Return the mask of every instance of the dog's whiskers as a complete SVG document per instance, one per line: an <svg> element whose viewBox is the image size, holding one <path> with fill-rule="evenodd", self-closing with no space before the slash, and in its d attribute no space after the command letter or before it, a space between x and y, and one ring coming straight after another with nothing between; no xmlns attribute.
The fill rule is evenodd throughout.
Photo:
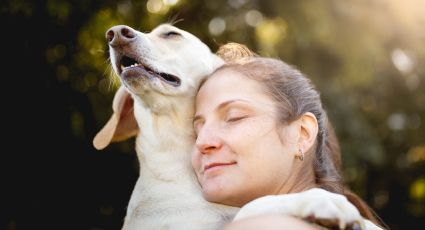
<svg viewBox="0 0 425 230"><path fill-rule="evenodd" d="M179 15L178 11L176 14L169 17L168 23L173 26L179 22L184 21L184 19L178 19Z"/></svg>
<svg viewBox="0 0 425 230"><path fill-rule="evenodd" d="M109 82L107 89L109 91L115 90L116 87L119 86L119 80L116 75L114 70L113 69L112 65L110 62L110 58L106 58L108 59L103 63L107 66L106 67L103 73L103 76L107 76L108 80L108 84Z"/></svg>

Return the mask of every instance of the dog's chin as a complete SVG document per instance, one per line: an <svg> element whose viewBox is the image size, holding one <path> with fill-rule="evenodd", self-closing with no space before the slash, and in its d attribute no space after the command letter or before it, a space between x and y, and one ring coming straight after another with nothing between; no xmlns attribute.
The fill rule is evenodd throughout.
<svg viewBox="0 0 425 230"><path fill-rule="evenodd" d="M147 69L142 66L136 66L134 67L126 68L121 72L120 77L125 86L132 92L138 95L142 95L148 92L156 92L165 95L173 94L177 89L177 92L180 85L180 79L174 80L174 78L169 80L165 79L162 75L167 75L162 73L157 73Z"/></svg>
<svg viewBox="0 0 425 230"><path fill-rule="evenodd" d="M133 67L123 71L120 75L121 80L124 85L128 88L130 92L132 92L136 94L141 94L141 93L153 90L156 91L155 82L159 82L158 81L153 74L148 73L145 69L137 67Z"/></svg>
<svg viewBox="0 0 425 230"><path fill-rule="evenodd" d="M131 67L131 68L124 69L120 75L123 81L132 84L136 82L142 82L147 80L151 80L155 78L154 74L147 71L142 67Z"/></svg>
<svg viewBox="0 0 425 230"><path fill-rule="evenodd" d="M133 84L135 83L133 82L138 82L142 83L145 81L154 81L159 80L168 85L173 87L177 87L181 85L181 81L180 78L170 74L166 73L162 73L156 72L148 68L141 65L137 65L139 66L135 66L124 68L122 71L120 75L123 81Z"/></svg>

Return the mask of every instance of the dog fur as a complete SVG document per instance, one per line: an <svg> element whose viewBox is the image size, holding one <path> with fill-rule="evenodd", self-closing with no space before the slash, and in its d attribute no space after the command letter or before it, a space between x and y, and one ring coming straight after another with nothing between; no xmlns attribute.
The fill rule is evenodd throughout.
<svg viewBox="0 0 425 230"><path fill-rule="evenodd" d="M162 24L149 33L142 33L124 25L115 26L107 31L106 36L109 41L111 65L120 78L122 85L115 94L113 105L114 113L108 122L92 141L97 149L103 149L112 142L119 141L136 136L136 151L140 166L139 176L129 202L125 219L123 229L219 229L223 224L232 220L240 208L211 203L204 200L199 184L190 164L190 155L194 142L192 120L194 112L194 98L201 82L218 67L223 64L222 60L210 51L208 47L192 34L167 24ZM361 219L357 210L343 196L320 189L313 189L302 193L265 197L244 206L236 219L262 213L269 212L287 214L302 217L314 216L320 218L338 218L341 226Z"/></svg>

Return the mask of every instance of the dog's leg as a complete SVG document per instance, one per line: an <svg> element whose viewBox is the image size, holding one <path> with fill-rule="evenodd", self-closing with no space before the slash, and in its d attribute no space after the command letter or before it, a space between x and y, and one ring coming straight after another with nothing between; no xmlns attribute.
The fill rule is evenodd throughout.
<svg viewBox="0 0 425 230"><path fill-rule="evenodd" d="M366 222L361 216L357 209L343 195L332 193L322 189L315 188L299 193L267 196L259 198L243 206L234 219L237 220L261 214L281 214L294 216L318 222L326 222L330 224L336 223L340 229L344 229L355 224L360 225L362 229L381 229L370 222Z"/></svg>

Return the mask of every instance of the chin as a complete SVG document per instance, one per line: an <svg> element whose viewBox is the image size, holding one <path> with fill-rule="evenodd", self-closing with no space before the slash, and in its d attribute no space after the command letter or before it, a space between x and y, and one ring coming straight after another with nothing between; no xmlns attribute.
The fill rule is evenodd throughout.
<svg viewBox="0 0 425 230"><path fill-rule="evenodd" d="M203 195L206 200L210 202L224 204L228 198L228 197L226 194L226 190L225 190L220 186L216 184L210 184L202 187Z"/></svg>
<svg viewBox="0 0 425 230"><path fill-rule="evenodd" d="M216 187L212 189L207 189L203 188L203 197L208 201L213 203L217 203L230 206L239 207L243 206L244 203L242 197L233 192L221 190L216 189Z"/></svg>
<svg viewBox="0 0 425 230"><path fill-rule="evenodd" d="M204 186L203 189L203 195L206 200L210 202L219 203L223 200L224 197L223 196L217 188L212 187L212 188L208 186Z"/></svg>
<svg viewBox="0 0 425 230"><path fill-rule="evenodd" d="M243 203L242 199L244 192L240 189L244 187L241 183L237 183L240 179L236 177L228 177L228 175L221 175L213 177L204 178L202 185L202 190L203 196L207 201L227 205L240 207Z"/></svg>

